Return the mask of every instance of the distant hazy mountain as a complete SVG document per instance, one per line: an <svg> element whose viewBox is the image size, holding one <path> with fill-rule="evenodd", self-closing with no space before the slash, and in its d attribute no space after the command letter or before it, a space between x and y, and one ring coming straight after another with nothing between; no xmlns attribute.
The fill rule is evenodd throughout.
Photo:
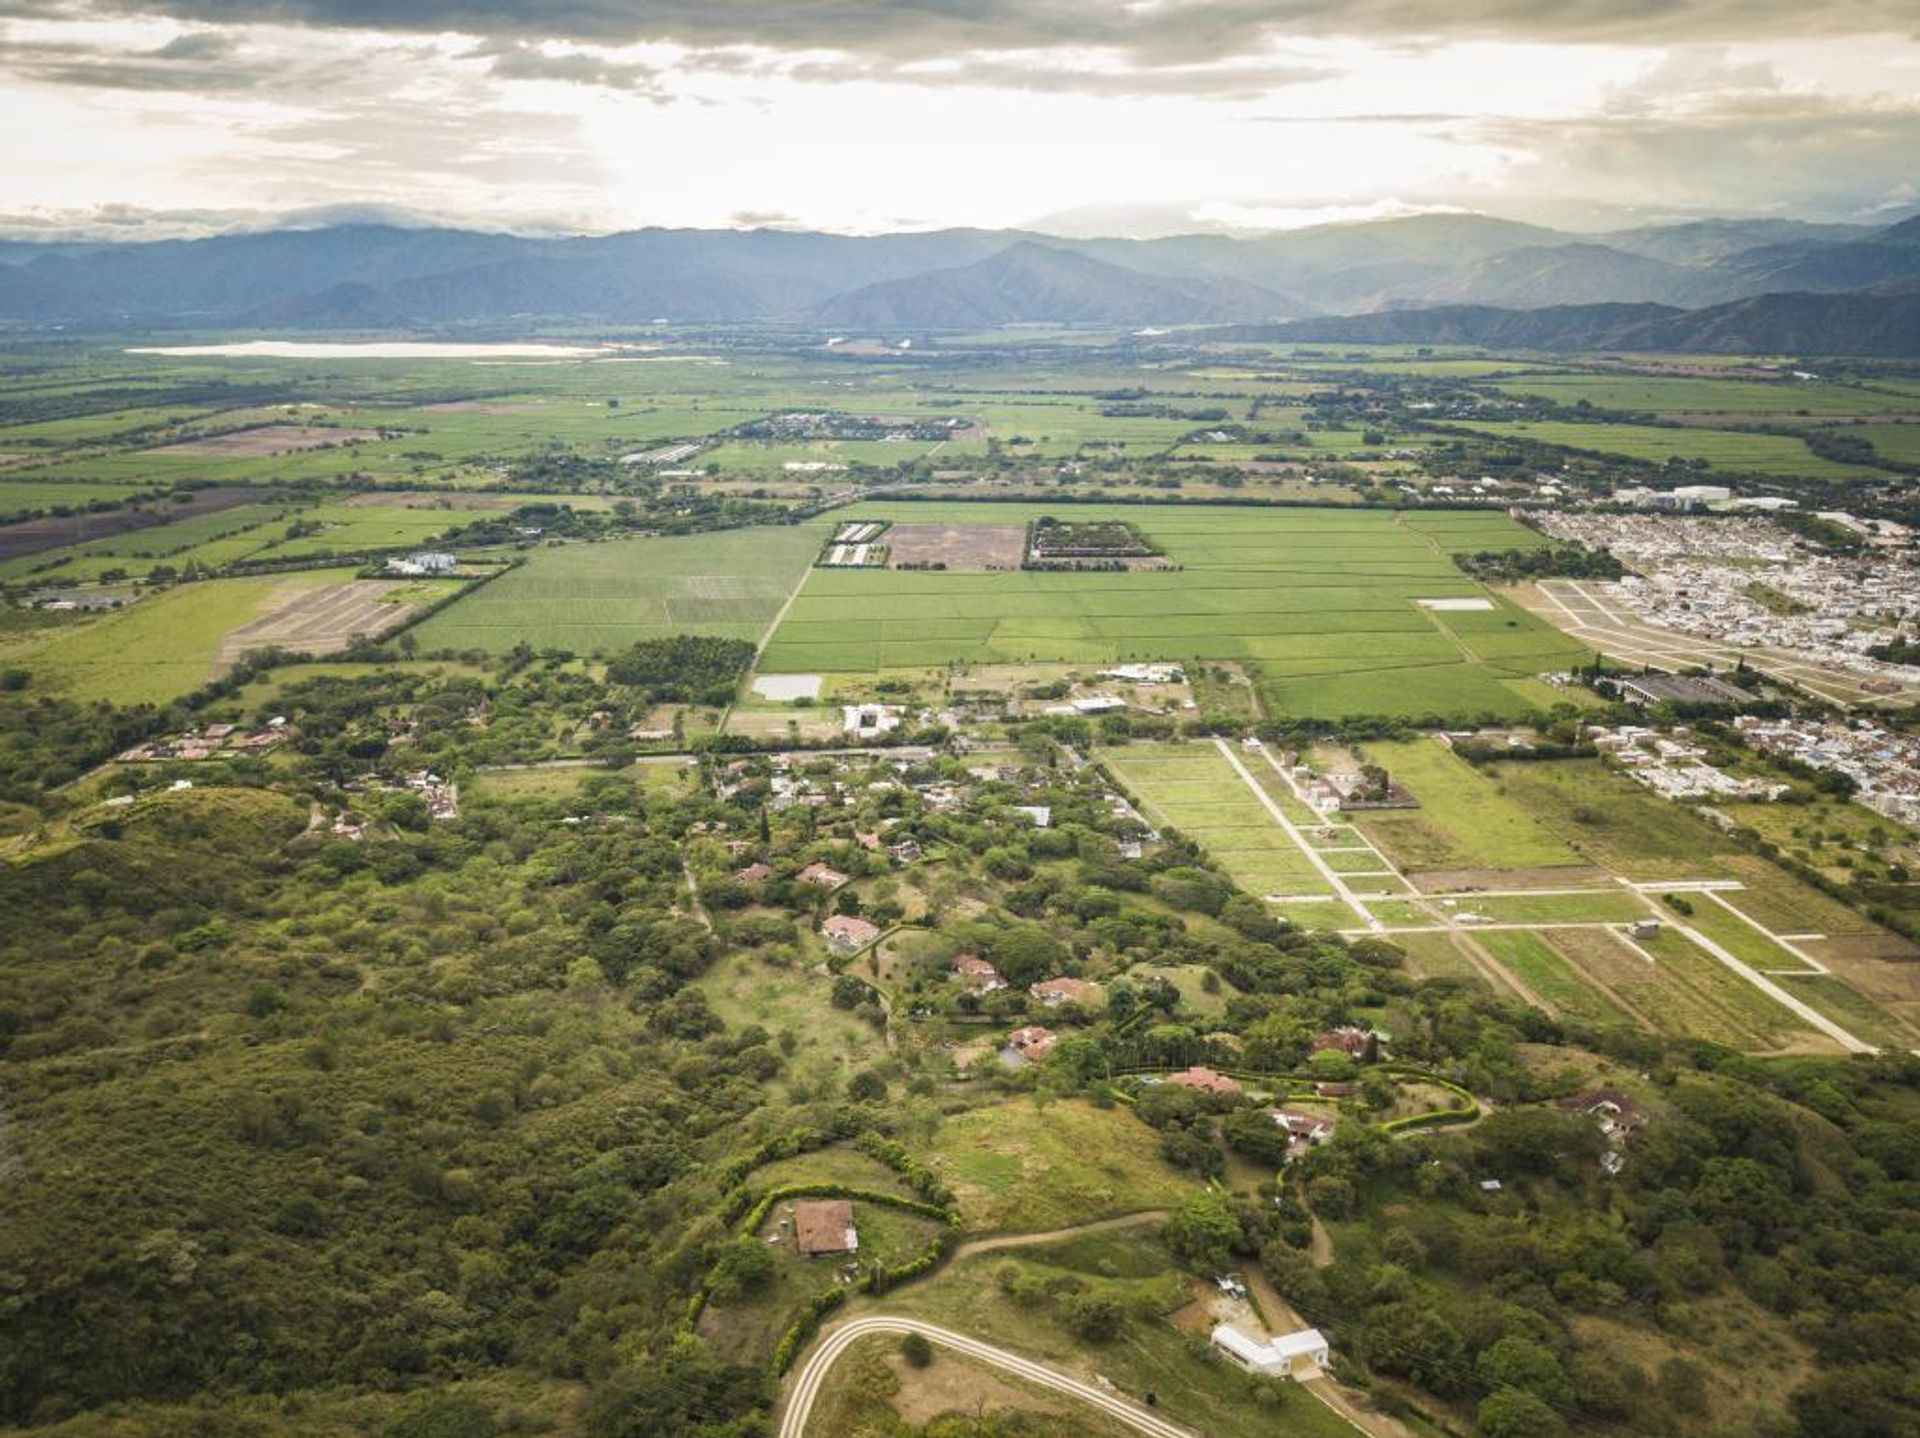
<svg viewBox="0 0 1920 1438"><path fill-rule="evenodd" d="M384 224L355 224L137 244L0 244L0 321L341 329L567 323L740 322L934 329L1032 321L1114 324L1219 322L1466 305L1519 309L1625 302L1714 307L1763 295L1895 289L1920 280L1920 219L1880 228L1805 225L1786 221L1719 220L1619 232L1598 239L1480 215L1435 214L1259 235L1189 234L1150 239L1052 237L1012 231L955 230L867 237L771 230L643 230L611 235L544 238Z"/></svg>
<svg viewBox="0 0 1920 1438"><path fill-rule="evenodd" d="M1300 320L1275 325L1231 327L1207 332L1222 340L1268 343L1470 345L1562 351L1618 350L1920 358L1920 289L1901 292L1834 294L1770 294L1691 311L1663 305L1593 304L1520 310L1482 306L1452 306Z"/></svg>
<svg viewBox="0 0 1920 1438"><path fill-rule="evenodd" d="M1123 325L1216 322L1262 312L1274 317L1299 311L1277 295L1240 280L1208 276L1186 278L1149 275L1084 255L1024 240L972 264L874 284L829 301L814 312L816 322L838 328L979 328L1014 323L1061 323Z"/></svg>

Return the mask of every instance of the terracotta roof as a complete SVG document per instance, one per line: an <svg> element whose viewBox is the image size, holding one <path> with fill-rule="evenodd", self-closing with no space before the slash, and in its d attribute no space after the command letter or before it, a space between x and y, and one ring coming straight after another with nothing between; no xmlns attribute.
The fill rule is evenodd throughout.
<svg viewBox="0 0 1920 1438"><path fill-rule="evenodd" d="M1049 1053L1056 1042L1056 1035L1046 1027L1034 1025L1017 1029L1009 1035L1008 1045L1029 1059L1038 1061Z"/></svg>
<svg viewBox="0 0 1920 1438"><path fill-rule="evenodd" d="M879 937L880 929L867 920L852 915L835 915L826 920L822 926L822 933L831 941L837 944L857 948L869 943Z"/></svg>
<svg viewBox="0 0 1920 1438"><path fill-rule="evenodd" d="M1168 1078L1168 1083L1198 1091L1219 1094L1233 1094L1240 1092L1240 1085L1233 1079L1204 1066L1195 1066Z"/></svg>
<svg viewBox="0 0 1920 1438"><path fill-rule="evenodd" d="M1099 993L1097 986L1081 979L1064 976L1035 983L1030 986L1030 994L1048 1004L1065 1002L1084 1003L1091 1002Z"/></svg>

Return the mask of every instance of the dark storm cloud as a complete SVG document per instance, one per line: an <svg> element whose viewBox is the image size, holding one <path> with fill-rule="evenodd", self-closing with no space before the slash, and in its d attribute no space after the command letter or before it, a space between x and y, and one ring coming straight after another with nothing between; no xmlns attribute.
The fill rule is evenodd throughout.
<svg viewBox="0 0 1920 1438"><path fill-rule="evenodd" d="M1920 35L1920 0L1483 0L1171 0L1155 5L1124 5L1108 0L765 0L747 5L733 0L95 0L94 12L160 14L207 23L277 22L381 31L562 38L613 44L667 39L695 46L755 45L787 50L823 49L897 62L938 58L959 51L1013 51L1076 47L1115 48L1146 69L1244 56L1286 36L1349 35L1396 41L1436 38L1493 37L1523 40L1658 43L1895 32ZM39 0L41 14L71 13L72 0ZM36 0L10 0L25 13Z"/></svg>

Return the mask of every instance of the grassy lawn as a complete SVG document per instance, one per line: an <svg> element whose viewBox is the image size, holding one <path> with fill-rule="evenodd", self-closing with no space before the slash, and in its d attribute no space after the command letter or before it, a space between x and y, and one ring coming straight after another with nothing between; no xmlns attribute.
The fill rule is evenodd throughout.
<svg viewBox="0 0 1920 1438"><path fill-rule="evenodd" d="M933 1142L929 1162L954 1189L966 1228L975 1231L1032 1231L1053 1229L1109 1215L1173 1204L1195 1191L1196 1183L1159 1158L1159 1137L1124 1108L1099 1109L1084 1101L1061 1101L1041 1106L1022 1100L969 1111L946 1119Z"/></svg>
<svg viewBox="0 0 1920 1438"><path fill-rule="evenodd" d="M790 1031L798 1044L789 1062L791 1077L807 1081L845 1076L885 1055L883 1035L830 1002L830 979L803 967L776 968L749 954L732 954L719 961L697 981L715 1012L732 1029L756 1023L777 1037Z"/></svg>

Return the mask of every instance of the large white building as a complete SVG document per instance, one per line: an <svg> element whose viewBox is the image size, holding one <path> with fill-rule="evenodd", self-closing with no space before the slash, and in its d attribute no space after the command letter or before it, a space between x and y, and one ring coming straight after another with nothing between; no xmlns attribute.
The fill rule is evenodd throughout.
<svg viewBox="0 0 1920 1438"><path fill-rule="evenodd" d="M1267 1376L1290 1378L1301 1381L1317 1378L1330 1362L1330 1345L1319 1329L1309 1328L1263 1340L1256 1339L1230 1324L1219 1324L1211 1332L1212 1345L1244 1369Z"/></svg>

